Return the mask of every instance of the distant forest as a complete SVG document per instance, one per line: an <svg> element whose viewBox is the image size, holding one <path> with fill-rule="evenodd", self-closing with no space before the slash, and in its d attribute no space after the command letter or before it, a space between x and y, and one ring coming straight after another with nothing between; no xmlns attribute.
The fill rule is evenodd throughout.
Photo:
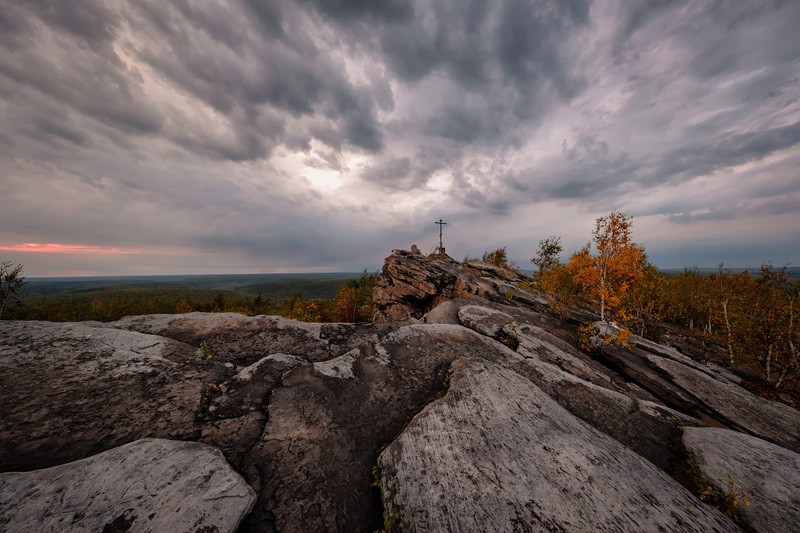
<svg viewBox="0 0 800 533"><path fill-rule="evenodd" d="M105 277L97 278L35 278L26 281L15 304L7 307L3 319L41 320L61 322L70 321L113 321L129 315L185 313L194 311L213 312L236 312L248 315L279 315L300 320L323 321L363 321L371 319L371 292L376 274L343 273L187 276Z"/></svg>

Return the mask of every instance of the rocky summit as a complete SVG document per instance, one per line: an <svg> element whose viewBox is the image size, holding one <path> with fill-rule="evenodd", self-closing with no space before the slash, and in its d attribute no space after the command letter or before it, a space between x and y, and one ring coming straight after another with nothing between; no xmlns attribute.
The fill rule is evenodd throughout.
<svg viewBox="0 0 800 533"><path fill-rule="evenodd" d="M563 318L543 298L526 290L529 280L517 272L476 261L461 263L444 256L397 250L388 257L373 294L377 311L372 324L308 324L277 317L198 313L128 317L113 323L0 322L0 531L282 531L625 531L712 532L733 531L794 532L800 522L800 413L794 408L749 394L736 374L672 346L634 337L632 347L606 346L591 355L578 349L577 324L598 319L587 312ZM709 493L723 494L738 512L707 505Z"/></svg>

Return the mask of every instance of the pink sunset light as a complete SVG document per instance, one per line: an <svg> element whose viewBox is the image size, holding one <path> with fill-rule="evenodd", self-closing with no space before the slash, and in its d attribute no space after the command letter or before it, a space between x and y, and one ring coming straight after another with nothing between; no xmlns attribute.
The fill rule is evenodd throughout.
<svg viewBox="0 0 800 533"><path fill-rule="evenodd" d="M115 255L139 253L139 250L131 249L123 249L99 246L71 244L47 243L19 243L10 245L0 245L0 251L26 252L35 253L68 253L72 254L79 253L109 255Z"/></svg>

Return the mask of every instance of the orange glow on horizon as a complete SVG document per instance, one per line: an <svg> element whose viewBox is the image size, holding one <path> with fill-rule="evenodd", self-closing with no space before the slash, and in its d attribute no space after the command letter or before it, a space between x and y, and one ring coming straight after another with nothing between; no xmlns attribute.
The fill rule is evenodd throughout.
<svg viewBox="0 0 800 533"><path fill-rule="evenodd" d="M0 251L26 252L37 253L75 253L79 254L83 253L90 254L114 255L139 253L139 250L131 249L122 249L109 247L85 245L50 243L19 243L10 245L0 245Z"/></svg>

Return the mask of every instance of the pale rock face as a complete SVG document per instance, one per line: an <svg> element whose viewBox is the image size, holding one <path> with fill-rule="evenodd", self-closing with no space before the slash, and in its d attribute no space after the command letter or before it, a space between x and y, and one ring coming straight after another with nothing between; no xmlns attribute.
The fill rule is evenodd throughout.
<svg viewBox="0 0 800 533"><path fill-rule="evenodd" d="M32 472L0 474L0 525L4 531L42 531L77 532L94 531L187 532L205 531L234 532L255 501L255 493L236 472L232 470L220 452L212 447L197 443L152 439L143 439L79 461Z"/></svg>
<svg viewBox="0 0 800 533"><path fill-rule="evenodd" d="M527 379L483 360L468 359L455 362L448 395L427 406L381 456L383 502L404 531L631 531L718 532L739 530L721 515L707 507L660 470L606 435L597 431L569 413Z"/></svg>
<svg viewBox="0 0 800 533"><path fill-rule="evenodd" d="M505 326L514 322L513 317L503 312L482 306L473 305L469 305L461 308L458 312L458 317L461 323L470 328L486 336L494 338L499 336Z"/></svg>
<svg viewBox="0 0 800 533"><path fill-rule="evenodd" d="M758 531L781 533L795 533L800 525L800 455L776 445L746 434L720 428L689 427L684 430L683 442L688 451L692 453L699 468L717 488L727 492L732 492L740 499L747 499L748 505L741 504L738 509L750 525Z"/></svg>

